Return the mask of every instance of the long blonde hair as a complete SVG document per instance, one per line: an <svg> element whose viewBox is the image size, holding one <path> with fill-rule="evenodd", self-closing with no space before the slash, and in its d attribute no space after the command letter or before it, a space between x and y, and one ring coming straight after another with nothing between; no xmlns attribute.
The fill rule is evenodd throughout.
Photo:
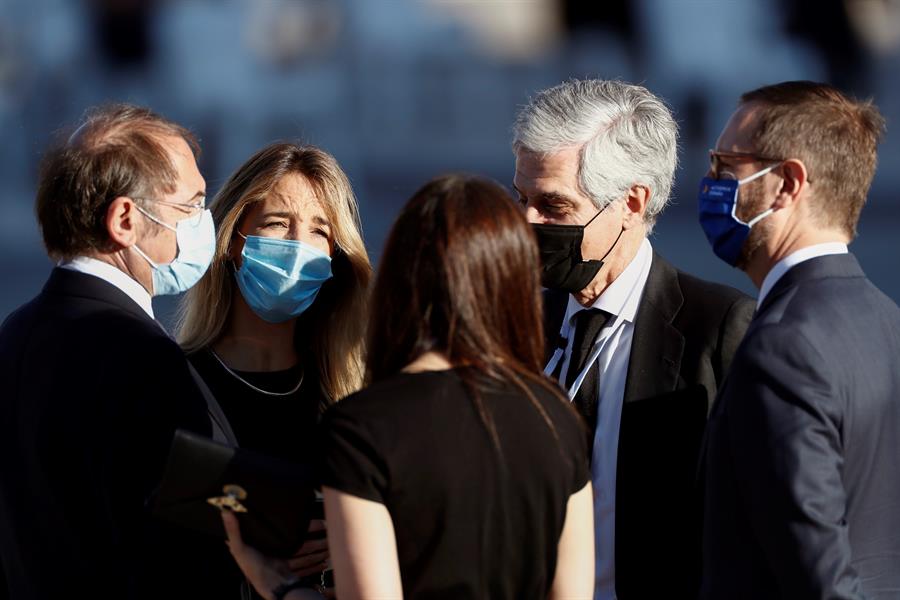
<svg viewBox="0 0 900 600"><path fill-rule="evenodd" d="M233 174L215 197L210 207L217 230L216 254L207 272L198 284L189 290L180 303L176 328L178 341L186 352L191 353L210 346L221 337L227 321L235 285L230 266L230 246L235 230L248 206L263 199L284 176L293 173L303 175L313 187L332 225L336 247L332 262L333 278L324 285L315 303L299 319L297 331L311 333L306 341L313 346L320 384L328 402L336 401L360 388L363 380L363 347L365 332L367 293L372 270L362 238L357 203L348 179L332 156L318 148L287 143L275 143L259 151Z"/></svg>

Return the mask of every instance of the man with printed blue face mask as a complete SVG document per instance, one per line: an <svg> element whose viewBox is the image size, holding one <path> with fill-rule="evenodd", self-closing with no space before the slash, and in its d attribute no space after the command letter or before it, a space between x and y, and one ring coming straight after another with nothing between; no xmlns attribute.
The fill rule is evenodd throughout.
<svg viewBox="0 0 900 600"><path fill-rule="evenodd" d="M700 498L695 485L696 466L707 414L753 311L753 301L736 290L701 280L679 271L653 250L648 236L668 200L677 159L677 125L665 104L645 88L617 81L570 81L540 93L521 111L515 126L516 173L514 183L527 217L534 225L542 261L547 347L545 372L558 380L587 425L594 493L596 600L696 597L700 575Z"/></svg>
<svg viewBox="0 0 900 600"><path fill-rule="evenodd" d="M141 107L118 105L92 111L68 139L43 159L35 207L45 246L57 264L40 294L7 317L0 329L0 377L5 389L0 401L0 553L11 598L36 599L75 596L98 598L202 597L203 559L191 553L193 538L154 522L147 508L160 478L174 432L178 427L227 440L227 424L215 420L214 400L205 394L179 348L154 319L151 297L185 291L203 275L214 253L215 237L211 216L204 206L205 184L195 162L196 142L189 132Z"/></svg>
<svg viewBox="0 0 900 600"><path fill-rule="evenodd" d="M815 599L900 598L900 387L900 309L868 280L849 249L875 169L884 120L871 102L857 102L828 85L809 82L784 82L745 93L711 153L711 167L699 190L699 219L717 257L745 271L759 290L758 307L711 415L702 460L705 497L702 599Z"/></svg>

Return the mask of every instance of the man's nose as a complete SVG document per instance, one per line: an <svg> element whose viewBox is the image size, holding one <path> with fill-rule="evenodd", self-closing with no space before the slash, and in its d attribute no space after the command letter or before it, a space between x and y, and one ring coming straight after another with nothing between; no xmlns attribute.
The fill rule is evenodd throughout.
<svg viewBox="0 0 900 600"><path fill-rule="evenodd" d="M525 215L528 222L536 224L542 224L546 222L546 218L533 206L528 206L525 210Z"/></svg>

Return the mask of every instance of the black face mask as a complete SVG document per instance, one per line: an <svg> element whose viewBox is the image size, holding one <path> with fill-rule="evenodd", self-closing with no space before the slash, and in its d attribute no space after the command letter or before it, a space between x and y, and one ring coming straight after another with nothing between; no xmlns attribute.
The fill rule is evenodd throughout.
<svg viewBox="0 0 900 600"><path fill-rule="evenodd" d="M542 285L547 288L560 290L570 293L577 293L587 287L602 267L606 258L618 242L625 229L621 231L609 251L599 260L583 260L581 249L585 229L606 208L604 207L585 225L532 224L537 239L542 266Z"/></svg>

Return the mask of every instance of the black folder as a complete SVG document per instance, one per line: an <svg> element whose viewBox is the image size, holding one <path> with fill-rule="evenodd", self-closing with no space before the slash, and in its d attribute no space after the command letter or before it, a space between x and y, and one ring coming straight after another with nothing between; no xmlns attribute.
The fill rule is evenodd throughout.
<svg viewBox="0 0 900 600"><path fill-rule="evenodd" d="M242 448L235 448L189 432L178 430L175 434L162 481L154 502L153 513L161 519L224 539L225 535L220 515L219 505L228 506L238 517L244 542L270 556L289 557L303 544L315 507L315 475L312 469Z"/></svg>

